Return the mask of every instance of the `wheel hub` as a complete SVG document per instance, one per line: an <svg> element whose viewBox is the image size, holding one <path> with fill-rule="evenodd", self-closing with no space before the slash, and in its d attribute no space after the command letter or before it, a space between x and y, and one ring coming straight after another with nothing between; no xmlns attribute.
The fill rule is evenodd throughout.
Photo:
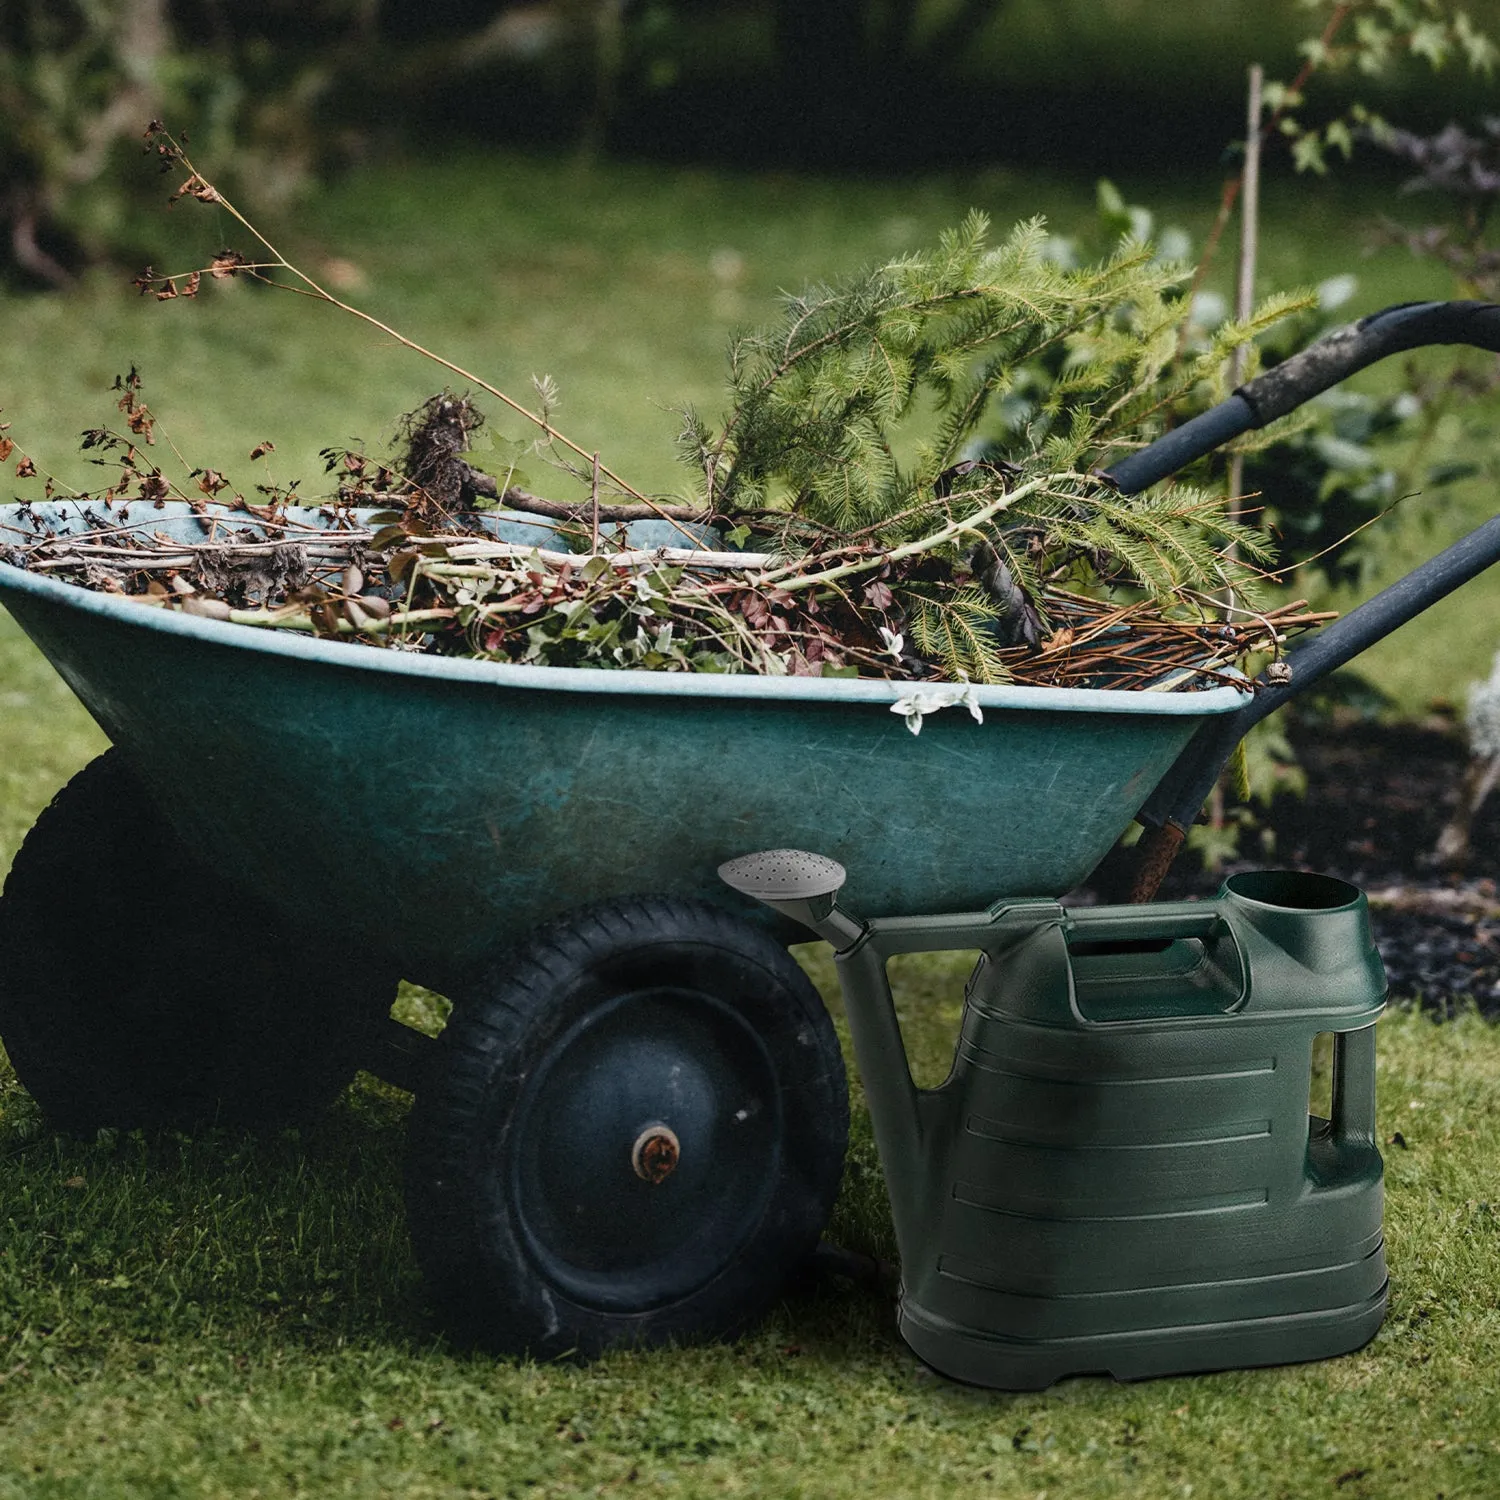
<svg viewBox="0 0 1500 1500"><path fill-rule="evenodd" d="M535 1270L566 1295L595 1308L658 1306L688 1295L723 1270L759 1224L780 1160L782 1123L774 1077L763 1043L743 1020L709 993L686 986L655 986L618 994L557 1040L529 1082L515 1122L508 1190Z"/></svg>
<svg viewBox="0 0 1500 1500"><path fill-rule="evenodd" d="M664 1182L677 1166L681 1152L680 1140L669 1126L658 1123L648 1127L639 1134L632 1148L631 1157L632 1168L639 1178L654 1185Z"/></svg>

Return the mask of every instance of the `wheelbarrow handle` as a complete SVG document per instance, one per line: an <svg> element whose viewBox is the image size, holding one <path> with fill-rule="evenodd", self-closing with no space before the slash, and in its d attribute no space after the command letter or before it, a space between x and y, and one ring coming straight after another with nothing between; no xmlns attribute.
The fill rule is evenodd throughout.
<svg viewBox="0 0 1500 1500"><path fill-rule="evenodd" d="M1184 837L1238 743L1256 723L1500 560L1500 516L1496 516L1287 653L1276 675L1267 670L1256 680L1254 693L1239 710L1215 717L1202 725L1135 816L1146 830L1137 847L1136 870L1127 900L1150 901L1167 872Z"/></svg>
<svg viewBox="0 0 1500 1500"><path fill-rule="evenodd" d="M1204 723L1136 815L1146 831L1139 842L1129 902L1150 901L1190 826L1239 741L1256 723L1500 559L1500 517L1494 517L1288 654L1274 678L1264 672L1244 708ZM1500 305L1473 301L1407 303L1386 309L1332 333L1248 383L1226 401L1106 471L1124 493L1136 493L1243 432L1283 416L1352 373L1392 354L1431 344L1465 344L1500 352Z"/></svg>
<svg viewBox="0 0 1500 1500"><path fill-rule="evenodd" d="M1353 373L1393 354L1429 345L1462 344L1500 352L1500 304L1476 301L1400 303L1336 330L1242 386L1226 400L1104 471L1125 495L1137 493L1239 435L1284 416Z"/></svg>

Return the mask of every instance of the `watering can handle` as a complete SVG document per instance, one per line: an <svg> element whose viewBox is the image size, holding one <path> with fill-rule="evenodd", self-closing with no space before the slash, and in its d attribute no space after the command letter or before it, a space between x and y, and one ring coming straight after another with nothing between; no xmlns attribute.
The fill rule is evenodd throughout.
<svg viewBox="0 0 1500 1500"><path fill-rule="evenodd" d="M1069 942L1123 942L1143 940L1201 939L1208 940L1220 936L1226 929L1223 919L1214 906L1199 902L1179 902L1148 906L1119 906L1069 910L1065 924Z"/></svg>
<svg viewBox="0 0 1500 1500"><path fill-rule="evenodd" d="M1500 305L1480 301L1413 302L1390 307L1333 332L1239 388L1231 397L1103 472L1125 494L1136 494L1249 429L1258 428L1290 412L1358 370L1392 354L1434 344L1466 344L1500 353Z"/></svg>

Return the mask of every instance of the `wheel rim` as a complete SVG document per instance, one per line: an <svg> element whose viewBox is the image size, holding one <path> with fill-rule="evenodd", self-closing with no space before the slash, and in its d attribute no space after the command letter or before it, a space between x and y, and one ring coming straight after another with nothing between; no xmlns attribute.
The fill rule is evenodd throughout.
<svg viewBox="0 0 1500 1500"><path fill-rule="evenodd" d="M709 993L690 987L655 985L621 993L595 1008L550 1047L526 1087L503 1150L514 1217L537 1273L571 1300L611 1312L644 1311L689 1296L732 1262L759 1226L779 1170L784 1125L773 1064L762 1041L745 1019Z"/></svg>

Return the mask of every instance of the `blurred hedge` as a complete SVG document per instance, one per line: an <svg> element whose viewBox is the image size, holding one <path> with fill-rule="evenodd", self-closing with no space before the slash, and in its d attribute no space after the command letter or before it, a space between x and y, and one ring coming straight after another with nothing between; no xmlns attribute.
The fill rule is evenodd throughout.
<svg viewBox="0 0 1500 1500"><path fill-rule="evenodd" d="M454 32L473 35L488 22L489 49L467 50L459 88L444 79L408 99L416 119L441 134L564 145L583 136L628 154L719 163L880 170L1041 159L1093 173L1148 162L1170 169L1212 167L1228 142L1242 136L1246 67L1260 60L1272 76L1291 77L1299 63L1295 45L1321 24L1298 0L1200 0L1187 6L1137 0L625 0L615 39L602 49L582 13L615 14L621 0L555 0L551 6L511 5L504 13L470 0L444 0L437 13ZM1383 88L1360 79L1359 95L1421 129L1495 105L1494 88L1451 67L1438 75L1419 65L1405 67ZM548 10L573 22L553 29L558 49L525 54L523 18ZM1500 33L1500 0L1466 0L1469 13L1487 30ZM413 44L432 46L432 27L412 20L406 34ZM1315 89L1333 110L1347 95L1335 80ZM596 72L601 61L616 72L602 88ZM514 48L499 46L509 14Z"/></svg>
<svg viewBox="0 0 1500 1500"><path fill-rule="evenodd" d="M1274 77L1296 71L1296 42L1318 23L1296 0L928 0L429 0L419 6L384 0L7 0L0 10L0 211L8 228L10 261L34 281L58 281L97 258L149 255L154 230L140 211L142 172L125 160L152 115L190 132L205 164L254 204L287 203L349 158L388 148L431 151L456 138L719 164L884 171L979 163L1039 162L1092 175L1145 166L1167 171L1209 169L1242 133L1245 66L1260 60ZM1385 91L1361 81L1362 96L1418 129L1492 108L1494 87L1451 68L1438 75L1412 65ZM1500 0L1469 0L1468 9L1493 34L1500 31ZM1337 81L1318 83L1330 111L1341 99Z"/></svg>

